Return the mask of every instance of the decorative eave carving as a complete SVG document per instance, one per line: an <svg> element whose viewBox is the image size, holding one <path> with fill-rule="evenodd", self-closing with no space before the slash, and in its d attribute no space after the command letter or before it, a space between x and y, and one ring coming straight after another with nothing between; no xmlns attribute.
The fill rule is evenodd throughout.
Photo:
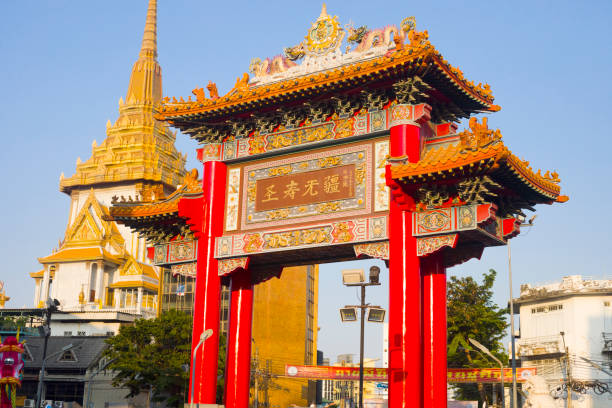
<svg viewBox="0 0 612 408"><path fill-rule="evenodd" d="M400 27L390 26L381 29L369 30L364 26L356 29L348 25L345 31L336 20L324 12L312 26L304 42L297 46L285 48L285 55L266 60L256 59L249 65L253 78L244 75L236 81L236 86L225 95L219 96L215 84L209 83L210 98L206 98L203 88L195 89L196 101L178 101L174 98L165 98L158 118L173 121L183 127L182 121L203 120L195 117L201 115L209 118L248 112L259 106L271 106L301 99L307 99L333 91L337 92L385 80L401 80L416 75L422 82L414 81L405 89L399 88L398 93L403 101L418 100L426 95L432 80L447 89L448 95L455 105L461 105L459 114L464 115L480 111L497 111L489 86L468 81L460 70L451 66L435 49L429 41L427 32L416 32L414 18L405 18ZM348 43L355 45L353 49L349 46L344 54L339 45L348 30ZM293 61L303 60L299 64Z"/></svg>

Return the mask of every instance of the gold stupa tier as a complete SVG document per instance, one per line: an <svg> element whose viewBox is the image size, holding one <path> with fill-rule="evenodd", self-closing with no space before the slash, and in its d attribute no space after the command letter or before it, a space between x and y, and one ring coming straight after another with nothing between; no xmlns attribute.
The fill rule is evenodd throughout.
<svg viewBox="0 0 612 408"><path fill-rule="evenodd" d="M155 106L161 101L162 91L161 68L157 61L156 22L157 0L150 0L147 15L141 50L138 59L133 66L125 101L119 100L119 117L114 124L107 122L106 138L99 146L93 141L91 158L83 162L78 158L75 175L67 178L60 176L60 191L70 194L71 189L110 183L114 184L129 181L143 181L161 183L172 188L181 183L185 172L184 167L186 158L177 151L174 145L176 134L170 131L166 124L155 119Z"/></svg>

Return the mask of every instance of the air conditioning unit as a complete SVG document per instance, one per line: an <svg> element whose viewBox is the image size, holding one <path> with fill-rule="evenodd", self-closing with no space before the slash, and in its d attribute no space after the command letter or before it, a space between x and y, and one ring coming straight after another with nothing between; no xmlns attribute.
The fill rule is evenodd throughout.
<svg viewBox="0 0 612 408"><path fill-rule="evenodd" d="M54 401L53 404L53 408L64 408L64 401Z"/></svg>
<svg viewBox="0 0 612 408"><path fill-rule="evenodd" d="M36 401L32 399L25 399L24 402L24 408L34 408Z"/></svg>

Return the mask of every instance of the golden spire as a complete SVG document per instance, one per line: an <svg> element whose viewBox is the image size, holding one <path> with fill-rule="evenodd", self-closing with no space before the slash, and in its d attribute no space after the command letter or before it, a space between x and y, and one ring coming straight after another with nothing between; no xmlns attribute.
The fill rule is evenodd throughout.
<svg viewBox="0 0 612 408"><path fill-rule="evenodd" d="M155 104L161 100L162 94L162 87L161 68L157 62L156 20L157 16L157 0L149 0L145 26L139 58L136 62L133 67L126 98L127 105L142 104Z"/></svg>
<svg viewBox="0 0 612 408"><path fill-rule="evenodd" d="M157 7L157 0L149 0L149 2L146 20L143 38L142 45L140 53L140 57L150 57L154 59L157 57L156 23Z"/></svg>
<svg viewBox="0 0 612 408"><path fill-rule="evenodd" d="M323 3L321 13L318 19L319 20L324 19L322 18L328 17L327 9L326 7L326 3Z"/></svg>
<svg viewBox="0 0 612 408"><path fill-rule="evenodd" d="M106 139L92 149L92 156L87 160L77 162L76 173L71 177L60 179L60 191L70 194L71 190L77 188L82 189L101 184L131 182L161 184L171 191L181 182L185 172L184 166L186 158L177 151L174 145L175 137L166 124L158 121L154 117L155 107L162 99L162 72L157 60L157 0L149 0L145 25L139 57L133 66L125 100L119 99L119 117L114 123L108 122L106 126Z"/></svg>

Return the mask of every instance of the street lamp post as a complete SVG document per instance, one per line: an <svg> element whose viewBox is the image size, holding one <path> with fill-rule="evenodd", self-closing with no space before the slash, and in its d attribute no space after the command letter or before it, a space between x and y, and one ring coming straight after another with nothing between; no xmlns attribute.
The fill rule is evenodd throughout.
<svg viewBox="0 0 612 408"><path fill-rule="evenodd" d="M361 287L361 300L360 305L352 306L346 306L340 310L342 321L356 321L356 315L355 309L361 309L360 330L360 354L359 377L359 408L363 408L363 393L364 371L363 363L364 357L364 342L365 314L366 310L371 308L377 311L376 317L370 316L367 320L381 322L384 320L384 312L383 308L371 306L365 302L366 286L376 286L380 285L379 278L380 268L376 266L370 267L369 282L365 282L363 274L363 270L349 270L343 271L343 283L347 286L357 286Z"/></svg>
<svg viewBox="0 0 612 408"><path fill-rule="evenodd" d="M513 291L511 257L511 249L510 240L507 241L508 255L509 287L510 303L509 301L510 311L511 339L511 353L512 361L511 365L512 369L512 389L511 408L518 408L517 401L517 387L516 364L515 339L514 313L513 298ZM520 226L532 226L537 215L536 213L527 223L522 222L525 218L518 218L521 222Z"/></svg>
<svg viewBox="0 0 612 408"><path fill-rule="evenodd" d="M505 402L504 379L504 370L502 362L491 353L488 348L483 345L477 341L469 337L469 342L471 343L481 351L490 357L500 365L500 375L501 383L502 407L506 408L505 407Z"/></svg>
<svg viewBox="0 0 612 408"><path fill-rule="evenodd" d="M91 397L92 381L94 377L95 377L101 372L107 369L108 366L117 360L118 359L114 358L103 364L103 366L99 368L94 372L90 375L87 381L87 395L86 402L84 406L86 408L92 408L94 407L90 406L91 402Z"/></svg>
<svg viewBox="0 0 612 408"><path fill-rule="evenodd" d="M50 327L51 317L52 313L57 311L60 304L56 299L48 298L45 303L46 305L46 312L45 310L46 318L45 323L39 329L41 336L44 336L44 340L41 370L39 374L39 380L37 389L36 402L35 408L40 408L43 392L43 380L46 360L48 359L46 356L47 351L48 341L51 331ZM51 356L58 354L59 353L55 353Z"/></svg>
<svg viewBox="0 0 612 408"><path fill-rule="evenodd" d="M201 334L200 339L198 343L194 349L191 360L191 364L192 368L191 373L191 382L190 403L193 408L194 389L195 383L195 359L198 349L201 347L205 340L212 336L214 330L208 329ZM195 405L199 408L199 402Z"/></svg>
<svg viewBox="0 0 612 408"><path fill-rule="evenodd" d="M510 239L507 243L508 251L509 289L510 293L510 312L511 334L511 353L512 361L511 365L512 369L512 389L511 408L517 408L517 394L516 371L516 363L515 340L514 312L513 299L512 277L511 258L511 254Z"/></svg>
<svg viewBox="0 0 612 408"><path fill-rule="evenodd" d="M39 374L39 380L37 392L37 403L39 407L44 398L43 384L44 382L44 374L46 365L46 361L75 347L72 343L68 345L63 347L58 351L44 358L43 359L40 373Z"/></svg>

